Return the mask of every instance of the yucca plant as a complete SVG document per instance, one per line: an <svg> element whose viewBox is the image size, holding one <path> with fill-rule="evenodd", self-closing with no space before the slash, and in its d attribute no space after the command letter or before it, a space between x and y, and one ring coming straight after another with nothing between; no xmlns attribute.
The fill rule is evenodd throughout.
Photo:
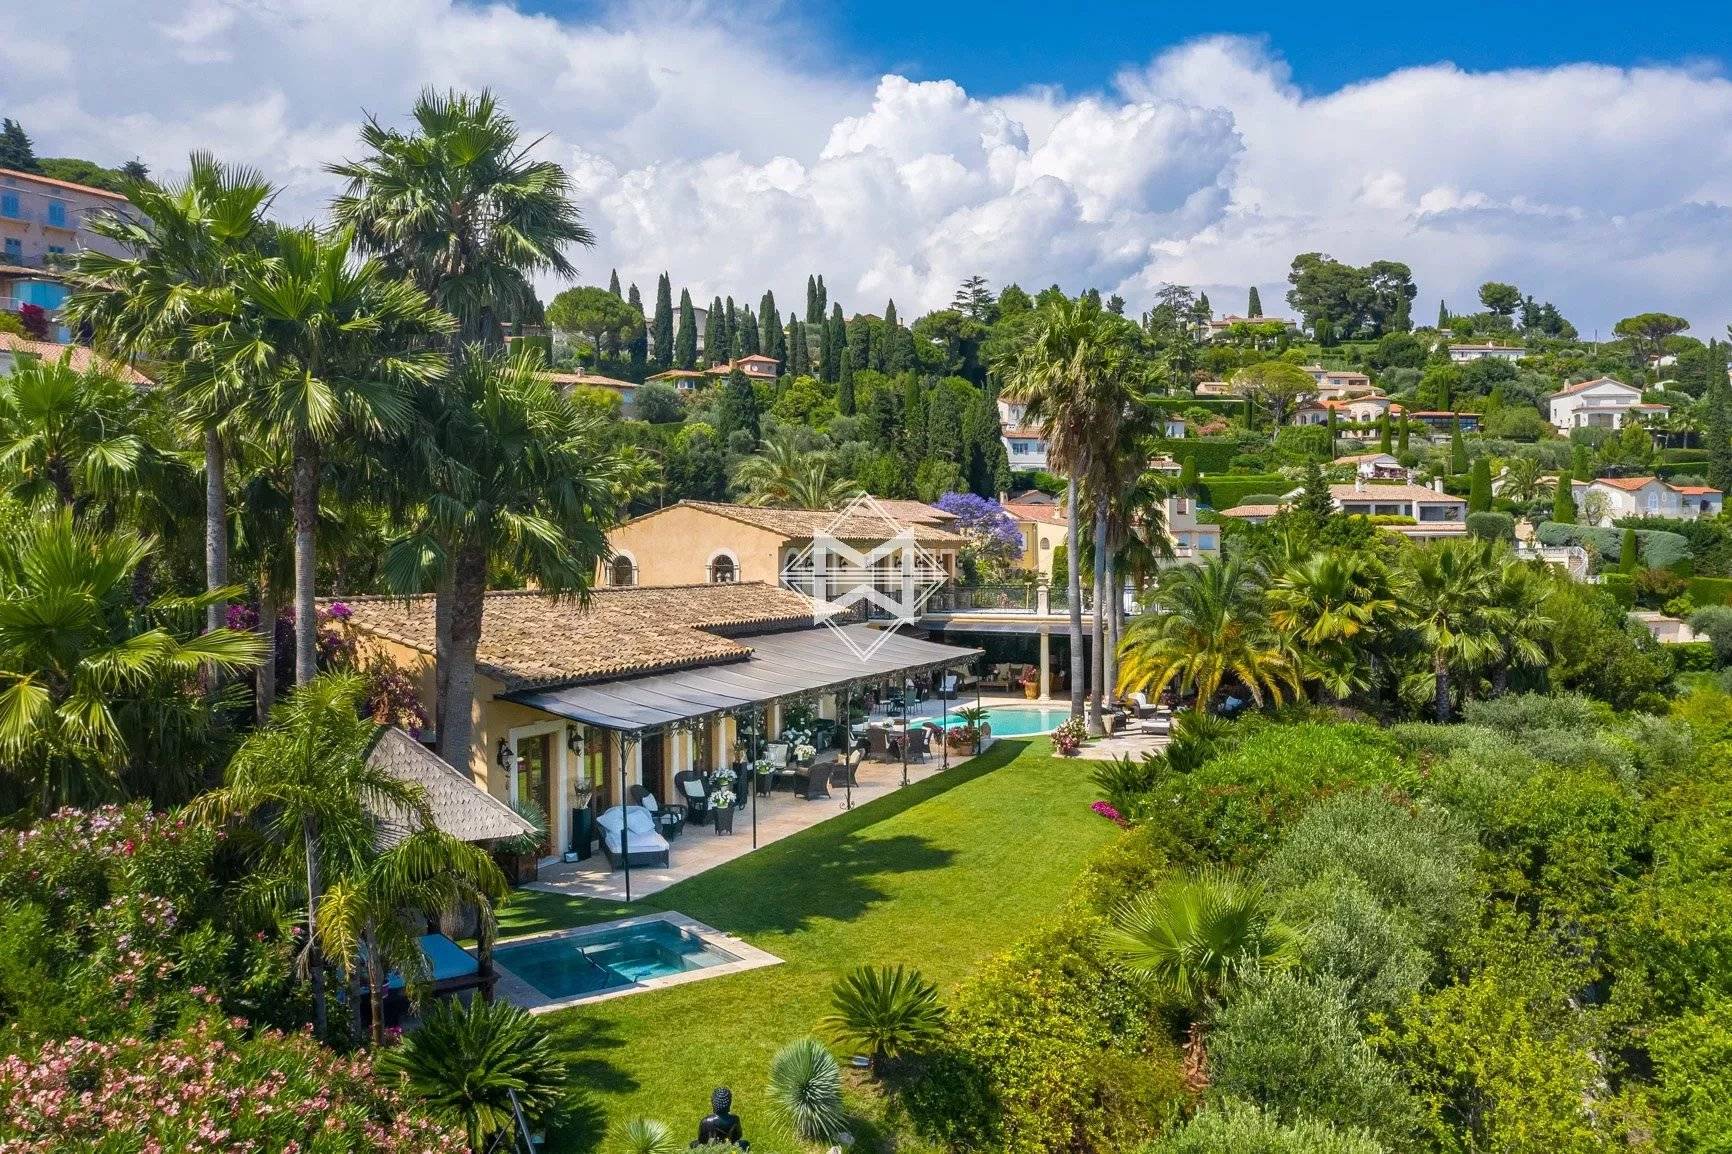
<svg viewBox="0 0 1732 1154"><path fill-rule="evenodd" d="M1181 878L1136 897L1119 909L1101 944L1131 972L1147 977L1193 1007L1219 994L1241 971L1255 967L1286 967L1297 962L1297 934L1275 918L1272 906L1261 887L1234 871L1210 869L1188 878Z"/></svg>
<svg viewBox="0 0 1732 1154"><path fill-rule="evenodd" d="M640 1117L628 1120L615 1127L611 1134L608 1149L610 1154L674 1154L683 1147L674 1137L666 1124L658 1120Z"/></svg>
<svg viewBox="0 0 1732 1154"><path fill-rule="evenodd" d="M555 1116L566 1102L567 1071L546 1028L525 1011L503 1002L485 1002L475 997L467 1008L454 1001L440 1001L427 1012L419 1028L407 1035L400 1046L381 1055L377 1066L382 1075L400 1077L407 1091L438 1116L463 1127L472 1150L484 1150L495 1135L513 1127L511 1092L515 1092L517 1104L533 1126Z"/></svg>
<svg viewBox="0 0 1732 1154"><path fill-rule="evenodd" d="M876 1067L886 1059L895 1059L940 1037L945 1017L934 985L923 978L918 971L901 966L879 967L861 966L838 981L833 992L834 1013L822 1018L819 1025L838 1043L854 1046L868 1055Z"/></svg>
<svg viewBox="0 0 1732 1154"><path fill-rule="evenodd" d="M835 1059L821 1042L812 1037L790 1042L776 1054L771 1063L769 1093L773 1107L790 1125L798 1137L806 1141L829 1142L842 1134L846 1121L841 1102L841 1074Z"/></svg>

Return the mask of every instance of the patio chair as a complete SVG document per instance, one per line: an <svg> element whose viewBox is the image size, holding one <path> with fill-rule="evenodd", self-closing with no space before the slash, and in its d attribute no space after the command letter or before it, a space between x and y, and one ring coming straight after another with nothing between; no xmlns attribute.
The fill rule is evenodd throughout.
<svg viewBox="0 0 1732 1154"><path fill-rule="evenodd" d="M867 755L876 760L889 760L889 732L882 727L869 727L867 731Z"/></svg>
<svg viewBox="0 0 1732 1154"><path fill-rule="evenodd" d="M913 728L906 734L907 748L906 755L908 760L926 762L929 751L929 741L930 735L926 728Z"/></svg>
<svg viewBox="0 0 1732 1154"><path fill-rule="evenodd" d="M1149 701L1146 694L1142 691L1137 691L1129 696L1129 703L1137 718L1146 718L1159 713L1159 706Z"/></svg>
<svg viewBox="0 0 1732 1154"><path fill-rule="evenodd" d="M671 840L678 836L686 822L689 811L685 805L671 804L667 806L660 805L655 795L643 785L633 785L627 791L632 803L646 810L654 817L658 829L664 838Z"/></svg>
<svg viewBox="0 0 1732 1154"><path fill-rule="evenodd" d="M813 766L796 776L796 789L802 797L808 800L826 799L830 797L828 786L833 766L832 762Z"/></svg>
<svg viewBox="0 0 1732 1154"><path fill-rule="evenodd" d="M686 770L675 774L674 781L676 793L687 807L687 819L698 824L704 824L709 818L709 790L703 774L694 770Z"/></svg>
<svg viewBox="0 0 1732 1154"><path fill-rule="evenodd" d="M849 754L845 762L834 767L836 777L842 779L850 787L859 787L858 771L867 753L864 748L858 748Z"/></svg>

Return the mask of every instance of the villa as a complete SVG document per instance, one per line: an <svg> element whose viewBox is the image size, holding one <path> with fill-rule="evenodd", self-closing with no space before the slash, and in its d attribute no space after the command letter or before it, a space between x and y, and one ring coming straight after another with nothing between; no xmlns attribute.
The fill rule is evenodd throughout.
<svg viewBox="0 0 1732 1154"><path fill-rule="evenodd" d="M1514 362L1528 354L1525 348L1494 343L1464 343L1449 345L1448 350L1449 357L1452 363L1461 364L1484 359L1493 359Z"/></svg>
<svg viewBox="0 0 1732 1154"><path fill-rule="evenodd" d="M1549 418L1558 431L1566 434L1573 428L1597 428L1620 429L1629 417L1659 416L1670 412L1669 406L1642 403L1641 390L1613 378L1603 377L1570 385L1548 399Z"/></svg>
<svg viewBox="0 0 1732 1154"><path fill-rule="evenodd" d="M655 382L669 384L682 392L691 392L705 384L710 379L706 373L698 370L682 369L670 369L647 376L644 383Z"/></svg>
<svg viewBox="0 0 1732 1154"><path fill-rule="evenodd" d="M1595 523L1601 526L1612 525L1618 518L1657 517L1698 520L1719 516L1723 506L1723 492L1705 485L1676 485L1655 476L1601 478L1585 483L1577 481L1571 484L1578 509L1587 510L1589 496L1596 497L1604 512Z"/></svg>
<svg viewBox="0 0 1732 1154"><path fill-rule="evenodd" d="M762 354L752 354L712 366L705 371L705 375L712 378L726 378L737 368L749 381L763 381L773 383L778 378L780 362L776 359Z"/></svg>
<svg viewBox="0 0 1732 1154"><path fill-rule="evenodd" d="M1368 481L1405 481L1408 473L1393 454L1381 452L1367 452L1339 457L1332 463L1337 466L1351 466L1359 478Z"/></svg>
<svg viewBox="0 0 1732 1154"><path fill-rule="evenodd" d="M622 412L630 414L634 408L636 392L639 386L635 383L581 370L577 372L542 372L539 377L557 386L562 392L568 392L573 386L603 390L612 393L620 398Z"/></svg>
<svg viewBox="0 0 1732 1154"><path fill-rule="evenodd" d="M1464 432L1470 432L1479 428L1480 414L1472 412L1465 412L1446 410L1415 410L1405 415L1418 424L1426 426L1431 432L1449 434L1458 426Z"/></svg>
<svg viewBox="0 0 1732 1154"><path fill-rule="evenodd" d="M64 342L72 336L57 316L72 289L56 270L59 263L86 248L118 255L120 251L112 242L87 230L88 220L104 213L126 212L131 205L125 196L107 190L0 167L0 310L16 313L29 304L44 309L56 339Z"/></svg>
<svg viewBox="0 0 1732 1154"><path fill-rule="evenodd" d="M1017 471L1044 471L1048 466L1048 446L1043 430L1024 424L1026 405L1000 398L998 404L1001 427L1001 438L1007 453L1011 469Z"/></svg>
<svg viewBox="0 0 1732 1154"><path fill-rule="evenodd" d="M1309 365L1301 367L1318 385L1317 393L1320 399L1335 399L1354 394L1375 392L1370 376L1366 374L1348 370L1329 370L1317 365Z"/></svg>
<svg viewBox="0 0 1732 1154"><path fill-rule="evenodd" d="M1388 484L1367 483L1363 476L1350 484L1333 484L1329 486L1334 508L1343 514L1402 519L1381 523L1380 527L1413 539L1458 538L1466 533L1466 500L1443 492L1440 478L1430 488L1410 483ZM1285 495L1282 504L1243 505L1219 511L1219 515L1252 524L1262 524L1283 510L1302 490L1295 489Z"/></svg>
<svg viewBox="0 0 1732 1154"><path fill-rule="evenodd" d="M549 817L544 856L588 848L587 813L621 803L639 785L665 803L681 796L675 775L686 777L737 764L747 753L741 730L762 714L767 739L782 733L784 709L799 703L820 718L836 719L850 695L874 685L902 686L906 678L966 666L978 652L882 632L865 625L839 626L861 643L882 642L863 659L814 615L812 603L802 595L759 581L720 586L597 589L586 603L529 590L487 593L471 707L474 732L464 772L501 803L531 802ZM436 680L434 598L408 597L371 596L348 599L349 628L362 654L386 656L408 672L430 705Z"/></svg>
<svg viewBox="0 0 1732 1154"><path fill-rule="evenodd" d="M942 526L954 520L941 511L917 502L876 502L883 517L858 509L842 514L832 510L783 509L698 501L683 501L622 523L608 535L613 558L604 565L600 583L609 587L718 585L760 581L773 586L804 565L809 571L812 559L804 554L821 531L862 552L885 546L906 526L914 543L953 579L963 538ZM873 584L901 583L903 552L897 548L874 563ZM832 572L831 582L848 580L844 572ZM831 585L831 597L839 595L840 587Z"/></svg>
<svg viewBox="0 0 1732 1154"><path fill-rule="evenodd" d="M1231 334L1233 329L1239 326L1246 326L1247 330L1254 330L1262 326L1268 326L1268 331L1278 333L1284 331L1292 332L1297 330L1297 323L1287 318L1262 316L1250 317L1229 314L1209 321L1204 325L1203 339L1212 341Z"/></svg>

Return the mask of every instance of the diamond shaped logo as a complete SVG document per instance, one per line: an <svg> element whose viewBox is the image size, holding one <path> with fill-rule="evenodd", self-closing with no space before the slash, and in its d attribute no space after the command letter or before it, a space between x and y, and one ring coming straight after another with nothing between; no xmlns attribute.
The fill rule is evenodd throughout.
<svg viewBox="0 0 1732 1154"><path fill-rule="evenodd" d="M918 543L913 527L898 522L869 494L861 493L835 514L830 523L814 532L812 542L782 568L781 586L805 596L812 605L814 618L825 622L860 661L866 661L902 626L917 621L925 604L949 578L939 558ZM864 645L842 626L862 607L870 620L881 627L872 631L873 639Z"/></svg>

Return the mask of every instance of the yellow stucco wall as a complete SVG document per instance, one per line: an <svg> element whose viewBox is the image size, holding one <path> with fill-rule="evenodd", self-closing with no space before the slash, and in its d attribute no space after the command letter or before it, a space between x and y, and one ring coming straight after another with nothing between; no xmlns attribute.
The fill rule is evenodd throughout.
<svg viewBox="0 0 1732 1154"><path fill-rule="evenodd" d="M780 535L695 508L675 505L614 529L608 539L616 554L629 555L637 567L637 583L648 586L708 583L710 562L719 554L725 553L735 558L738 581L778 582ZM609 584L604 570L601 583Z"/></svg>

